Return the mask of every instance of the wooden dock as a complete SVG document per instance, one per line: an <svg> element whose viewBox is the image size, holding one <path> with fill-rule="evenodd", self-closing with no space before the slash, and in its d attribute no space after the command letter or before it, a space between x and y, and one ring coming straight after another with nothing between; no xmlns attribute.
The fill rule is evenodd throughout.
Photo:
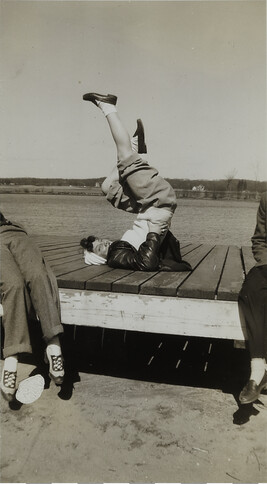
<svg viewBox="0 0 267 484"><path fill-rule="evenodd" d="M246 339L246 330L239 317L237 299L245 275L255 263L250 247L244 247L187 243L181 244L182 257L189 262L193 268L193 272L138 272L129 270L113 269L107 266L89 266L84 263L83 250L79 245L78 237L36 236L35 240L41 249L44 257L50 264L57 278L62 306L62 320L64 324L98 327L157 333L241 340Z"/></svg>

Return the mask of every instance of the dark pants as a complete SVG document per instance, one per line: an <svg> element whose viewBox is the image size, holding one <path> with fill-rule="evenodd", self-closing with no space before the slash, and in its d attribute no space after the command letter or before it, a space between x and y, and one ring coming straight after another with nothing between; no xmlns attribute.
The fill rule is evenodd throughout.
<svg viewBox="0 0 267 484"><path fill-rule="evenodd" d="M28 327L29 310L32 304L40 322L44 339L47 341L56 335L63 332L63 328L60 317L60 308L58 288L56 279L52 271L44 261L41 253L39 249L32 241L27 234L11 227L9 231L1 233L1 268L0 287L2 295L4 336L4 345L3 354L4 358L20 353L32 351Z"/></svg>
<svg viewBox="0 0 267 484"><path fill-rule="evenodd" d="M241 314L245 321L247 329L249 349L251 358L263 358L267 359L267 265L253 267L248 274L244 282L238 298L238 303Z"/></svg>

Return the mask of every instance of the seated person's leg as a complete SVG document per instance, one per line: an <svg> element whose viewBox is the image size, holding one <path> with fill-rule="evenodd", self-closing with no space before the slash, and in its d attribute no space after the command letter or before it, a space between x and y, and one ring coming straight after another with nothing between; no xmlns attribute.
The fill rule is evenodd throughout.
<svg viewBox="0 0 267 484"><path fill-rule="evenodd" d="M63 368L63 361L61 351L61 347L58 335L63 333L63 327L61 323L59 303L59 295L56 280L54 275L46 263L44 263L41 252L34 242L25 233L19 233L10 245L10 249L23 277L26 284L30 291L30 295L33 306L40 321L44 339L47 345L47 357L50 367L50 375L56 383L62 382L64 373ZM49 350L49 344L53 344L52 350L54 358L52 358L51 347Z"/></svg>
<svg viewBox="0 0 267 484"><path fill-rule="evenodd" d="M24 281L11 253L5 245L1 243L1 276L0 285L2 296L3 313L2 322L4 330L4 344L3 348L4 364L1 381L1 387L2 393L6 399L11 400L14 396L16 389L18 354L26 352L31 354L32 350L28 327L28 316L31 305L29 296Z"/></svg>
<svg viewBox="0 0 267 484"><path fill-rule="evenodd" d="M256 399L260 393L262 384L267 384L266 362L267 352L267 330L266 326L267 316L267 307L266 303L267 295L267 266L261 266L259 267L254 267L249 273L244 283L240 292L238 301L240 312L246 323L251 361L251 372L248 384L245 386L240 395L240 399L241 403L250 403Z"/></svg>

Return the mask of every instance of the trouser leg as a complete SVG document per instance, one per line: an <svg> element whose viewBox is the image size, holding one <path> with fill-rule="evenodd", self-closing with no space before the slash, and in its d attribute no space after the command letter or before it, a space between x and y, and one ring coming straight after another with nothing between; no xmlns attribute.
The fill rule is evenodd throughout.
<svg viewBox="0 0 267 484"><path fill-rule="evenodd" d="M176 207L176 198L174 190L168 182L159 175L157 170L151 166L141 158L139 154L133 151L132 148L130 137L119 117L117 112L108 115L107 118L111 132L117 148L119 180L123 187L126 183L133 197L140 207L141 211L144 210L150 206L154 206L158 208L170 208L173 212Z"/></svg>
<svg viewBox="0 0 267 484"><path fill-rule="evenodd" d="M267 266L255 267L251 269L241 289L238 300L239 308L242 313L246 323L248 337L248 341L251 358L267 358Z"/></svg>
<svg viewBox="0 0 267 484"><path fill-rule="evenodd" d="M43 260L42 255L39 249L25 233L16 233L14 237L10 236L9 248L13 256L25 282L27 288L34 308L39 318L44 338L47 342L54 336L63 332L63 327L61 323L60 314L59 297L56 279L50 268Z"/></svg>
<svg viewBox="0 0 267 484"><path fill-rule="evenodd" d="M134 198L140 207L140 211L143 211L152 206L158 208L167 208L173 213L177 205L175 192L169 183L159 175L158 171L141 158L139 154L132 152L131 155L123 159L119 159L118 164L119 175L122 185L127 184Z"/></svg>
<svg viewBox="0 0 267 484"><path fill-rule="evenodd" d="M5 245L1 243L1 274L0 285L2 296L3 313L2 322L4 330L4 343L3 354L4 358L25 352L32 353L28 325L28 317L31 304L28 292L22 276L12 255Z"/></svg>

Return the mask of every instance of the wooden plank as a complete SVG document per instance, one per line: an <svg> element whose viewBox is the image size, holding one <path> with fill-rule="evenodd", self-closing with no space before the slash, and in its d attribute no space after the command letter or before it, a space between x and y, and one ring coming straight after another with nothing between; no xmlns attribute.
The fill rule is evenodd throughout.
<svg viewBox="0 0 267 484"><path fill-rule="evenodd" d="M47 248L42 249L42 254L45 256L59 255L67 253L70 253L77 249L77 246L71 246L69 247L54 247L50 249L45 249ZM83 252L81 249L80 253L83 254Z"/></svg>
<svg viewBox="0 0 267 484"><path fill-rule="evenodd" d="M215 299L216 292L222 272L223 266L225 262L228 246L215 246L208 254L178 290L178 297L186 297L202 299Z"/></svg>
<svg viewBox="0 0 267 484"><path fill-rule="evenodd" d="M251 268L255 266L256 262L253 255L252 250L252 248L248 246L242 246L241 249L244 265L245 274L247 275Z"/></svg>
<svg viewBox="0 0 267 484"><path fill-rule="evenodd" d="M227 256L225 265L217 293L218 300L237 301L239 292L241 288L244 279L242 262L241 259L241 249L235 246L230 246Z"/></svg>
<svg viewBox="0 0 267 484"><path fill-rule="evenodd" d="M51 248L62 247L66 247L71 246L80 247L79 243L80 242L76 240L72 240L71 238L68 240L53 241L51 240L48 241L44 240L36 241L34 238L34 241L38 246L41 250L47 248L47 249Z"/></svg>
<svg viewBox="0 0 267 484"><path fill-rule="evenodd" d="M143 284L140 289L140 294L160 295L171 296L176 296L177 292L177 287L183 282L185 278L189 276L190 272L160 272L154 276L154 277Z"/></svg>
<svg viewBox="0 0 267 484"><path fill-rule="evenodd" d="M54 261L66 258L70 258L77 255L78 256L83 259L83 254L78 250L72 250L74 251L63 253L65 252L51 255L44 255L45 260L50 261Z"/></svg>
<svg viewBox="0 0 267 484"><path fill-rule="evenodd" d="M75 235L76 236L66 235L49 235L43 234L39 235L37 234L33 234L29 236L34 239L36 243L52 243L71 242L75 241L78 243L80 242L80 238Z"/></svg>
<svg viewBox="0 0 267 484"><path fill-rule="evenodd" d="M134 271L120 269L113 269L113 270L94 278L90 280L86 283L86 289L90 289L98 291L98 290L107 291L111 291L113 283L114 283L123 277L129 274Z"/></svg>
<svg viewBox="0 0 267 484"><path fill-rule="evenodd" d="M169 296L176 296L178 287L189 277L191 277L191 271L187 271L185 272L161 272L155 275L154 277L143 284L140 289L140 294L160 295ZM185 258L191 265L193 269L196 267L212 248L212 246L198 246L188 253Z"/></svg>
<svg viewBox="0 0 267 484"><path fill-rule="evenodd" d="M49 265L53 268L59 266L66 265L64 264L72 261L76 261L78 265L82 260L84 262L83 258L78 254L75 255L71 254L71 255L59 258L59 259L52 260L46 259L47 260Z"/></svg>
<svg viewBox="0 0 267 484"><path fill-rule="evenodd" d="M97 276L102 274L114 270L107 265L97 266L90 266L86 265L88 266L70 273L58 276L57 280L59 288L85 289L87 281Z"/></svg>
<svg viewBox="0 0 267 484"><path fill-rule="evenodd" d="M37 244L41 250L43 250L47 249L47 250L55 248L66 247L79 247L79 243L76 241L64 241L58 242L54 241L56 242L43 242L37 243Z"/></svg>
<svg viewBox="0 0 267 484"><path fill-rule="evenodd" d="M111 292L83 291L67 289L60 289L60 294L63 323L106 328L155 333L195 336L240 340L244 340L246 333L240 322L237 303L229 301L218 301L180 298L125 294Z"/></svg>
<svg viewBox="0 0 267 484"><path fill-rule="evenodd" d="M152 272L135 271L122 278L119 280L114 282L112 286L112 290L115 292L120 292L127 293L138 294L140 289L141 284L142 284L157 274L158 273Z"/></svg>
<svg viewBox="0 0 267 484"><path fill-rule="evenodd" d="M185 256L185 260L190 263L193 269L195 269L214 247L214 245L210 245L204 244L199 246Z"/></svg>
<svg viewBox="0 0 267 484"><path fill-rule="evenodd" d="M189 244L183 248L181 249L181 253L182 257L184 257L189 253L193 251L202 245L203 244L196 243L194 244Z"/></svg>
<svg viewBox="0 0 267 484"><path fill-rule="evenodd" d="M87 266L83 260L84 259L80 259L68 262L67 262L57 265L54 268L53 266L53 271L57 277L61 275L69 273L76 270L81 269Z"/></svg>

